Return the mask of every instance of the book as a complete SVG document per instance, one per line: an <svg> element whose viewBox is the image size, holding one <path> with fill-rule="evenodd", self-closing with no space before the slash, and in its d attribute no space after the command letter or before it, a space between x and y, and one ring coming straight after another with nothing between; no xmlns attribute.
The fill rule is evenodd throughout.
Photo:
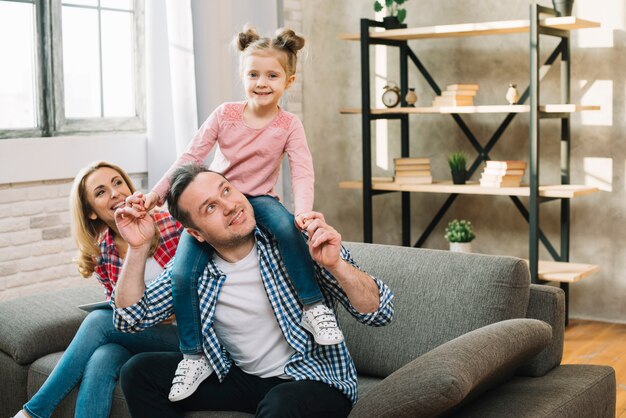
<svg viewBox="0 0 626 418"><path fill-rule="evenodd" d="M429 169L425 169L427 170L400 170L395 173L396 177L404 177L419 176L417 177L424 176L430 176L431 174Z"/></svg>
<svg viewBox="0 0 626 418"><path fill-rule="evenodd" d="M481 176L480 180L490 181L497 182L495 181L504 182L511 182L515 181L516 182L521 183L522 175L495 175L487 174L483 172Z"/></svg>
<svg viewBox="0 0 626 418"><path fill-rule="evenodd" d="M472 90L476 91L480 89L478 84L451 84L446 87L447 92L448 91L465 90Z"/></svg>
<svg viewBox="0 0 626 418"><path fill-rule="evenodd" d="M421 171L430 170L430 164L401 164L395 166L395 170L396 172L403 171L410 171L419 170Z"/></svg>
<svg viewBox="0 0 626 418"><path fill-rule="evenodd" d="M471 98L475 96L476 96L477 92L476 90L455 90L449 91L445 90L447 91L442 91L441 96L447 97L451 96L452 97L458 97Z"/></svg>
<svg viewBox="0 0 626 418"><path fill-rule="evenodd" d="M493 160L489 160L485 162L485 167L489 168L512 169L526 169L526 161L514 160L505 160L501 161Z"/></svg>
<svg viewBox="0 0 626 418"><path fill-rule="evenodd" d="M422 157L407 157L403 158L395 158L394 161L395 165L418 164L430 164L430 158Z"/></svg>
<svg viewBox="0 0 626 418"><path fill-rule="evenodd" d="M444 97L442 96L436 96L433 102L433 105L439 104L440 105L473 105L473 98L465 99L461 99L449 96Z"/></svg>
<svg viewBox="0 0 626 418"><path fill-rule="evenodd" d="M464 106L472 106L475 104L471 101L439 101L435 100L432 106L435 107L445 107Z"/></svg>
<svg viewBox="0 0 626 418"><path fill-rule="evenodd" d="M431 184L432 182L432 177L430 176L422 176L416 177L418 176L410 177L400 177L396 176L395 179L395 183L398 184Z"/></svg>
<svg viewBox="0 0 626 418"><path fill-rule="evenodd" d="M522 184L518 181L490 181L481 179L479 180L481 188L482 187L490 187L494 188L505 187L518 187Z"/></svg>
<svg viewBox="0 0 626 418"><path fill-rule="evenodd" d="M485 167L483 171L483 173L491 175L518 175L523 176L525 172L525 169L513 169L501 168Z"/></svg>

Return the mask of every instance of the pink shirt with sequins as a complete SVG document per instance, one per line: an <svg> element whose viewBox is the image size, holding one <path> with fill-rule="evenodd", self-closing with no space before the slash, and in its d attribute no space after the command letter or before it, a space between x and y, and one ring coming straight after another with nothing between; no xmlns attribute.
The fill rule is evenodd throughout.
<svg viewBox="0 0 626 418"><path fill-rule="evenodd" d="M183 154L179 157L153 189L160 196L159 204L163 204L170 185L169 178L176 168L190 162L202 164L216 143L218 147L213 161L210 166L212 170L223 173L238 190L249 196L269 195L277 197L274 187L278 178L282 157L286 153L289 160L295 209L294 215L312 210L314 197L314 173L312 159L302 124L298 117L280 108L274 119L265 127L257 129L249 127L244 123L243 114L246 102L235 102L221 104L202 125Z"/></svg>

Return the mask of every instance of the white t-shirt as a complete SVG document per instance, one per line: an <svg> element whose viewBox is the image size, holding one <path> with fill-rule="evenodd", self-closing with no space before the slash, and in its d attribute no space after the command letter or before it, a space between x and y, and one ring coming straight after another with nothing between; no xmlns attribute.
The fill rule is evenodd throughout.
<svg viewBox="0 0 626 418"><path fill-rule="evenodd" d="M250 253L238 262L230 263L214 255L216 264L227 276L219 295L214 318L215 331L220 341L229 353L236 365L246 373L264 378L271 377L289 378L284 372L284 366L294 353L293 348L288 344L281 331L266 293L260 271L256 243Z"/></svg>
<svg viewBox="0 0 626 418"><path fill-rule="evenodd" d="M146 260L146 264L144 272L144 282L146 286L156 279L164 270L154 258L155 257L150 257Z"/></svg>

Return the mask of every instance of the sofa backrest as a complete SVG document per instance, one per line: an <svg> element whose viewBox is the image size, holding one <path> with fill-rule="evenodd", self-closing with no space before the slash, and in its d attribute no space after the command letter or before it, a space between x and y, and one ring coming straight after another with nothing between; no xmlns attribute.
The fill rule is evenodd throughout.
<svg viewBox="0 0 626 418"><path fill-rule="evenodd" d="M445 251L360 243L346 243L354 259L363 270L387 283L394 293L395 318L392 324L381 328L363 326L352 319L343 309L339 309L339 317L346 341L359 373L377 377L385 377L415 358L446 342L475 329L502 320L525 317L529 300L530 277L527 263L520 259L511 257L456 253Z"/></svg>

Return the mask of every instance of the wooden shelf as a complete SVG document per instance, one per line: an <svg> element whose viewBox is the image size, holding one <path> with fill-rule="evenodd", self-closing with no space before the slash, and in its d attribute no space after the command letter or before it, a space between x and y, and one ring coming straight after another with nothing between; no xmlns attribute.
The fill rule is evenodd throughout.
<svg viewBox="0 0 626 418"><path fill-rule="evenodd" d="M463 194L490 195L521 196L530 196L530 189L528 186L514 187L490 188L481 186L476 182L469 182L463 185L458 185L454 184L450 181L435 181L431 184L399 184L392 182L375 182L371 185L373 190L436 193ZM579 197L598 192L599 188L580 185L547 185L539 187L539 195L542 197L557 198L572 198ZM356 180L354 181L344 181L339 184L339 187L345 189L362 189L362 181Z"/></svg>
<svg viewBox="0 0 626 418"><path fill-rule="evenodd" d="M374 39L401 40L406 40L436 38L463 37L485 35L492 35L522 33L527 33L530 29L530 20L511 20L509 21L502 21L432 26L428 27L387 30L378 32L370 32L370 37ZM564 17L549 17L540 21L540 25L544 27L563 30L574 30L600 27L600 23L581 19L571 16ZM360 40L360 34L356 33L344 33L338 35L338 39L345 40L352 40L356 41Z"/></svg>
<svg viewBox="0 0 626 418"><path fill-rule="evenodd" d="M468 113L530 113L530 105L481 105L479 106L464 106L428 107L407 107L385 108L378 108L370 109L371 114L379 115L392 114L445 114ZM540 112L551 113L572 113L581 111L600 110L601 106L593 105L557 104L540 105ZM339 110L341 114L362 114L361 108L344 108Z"/></svg>
<svg viewBox="0 0 626 418"><path fill-rule="evenodd" d="M599 266L588 264L562 262L550 261L542 261L540 260L538 264L538 278L542 280L554 282L571 283L577 282L600 270Z"/></svg>

